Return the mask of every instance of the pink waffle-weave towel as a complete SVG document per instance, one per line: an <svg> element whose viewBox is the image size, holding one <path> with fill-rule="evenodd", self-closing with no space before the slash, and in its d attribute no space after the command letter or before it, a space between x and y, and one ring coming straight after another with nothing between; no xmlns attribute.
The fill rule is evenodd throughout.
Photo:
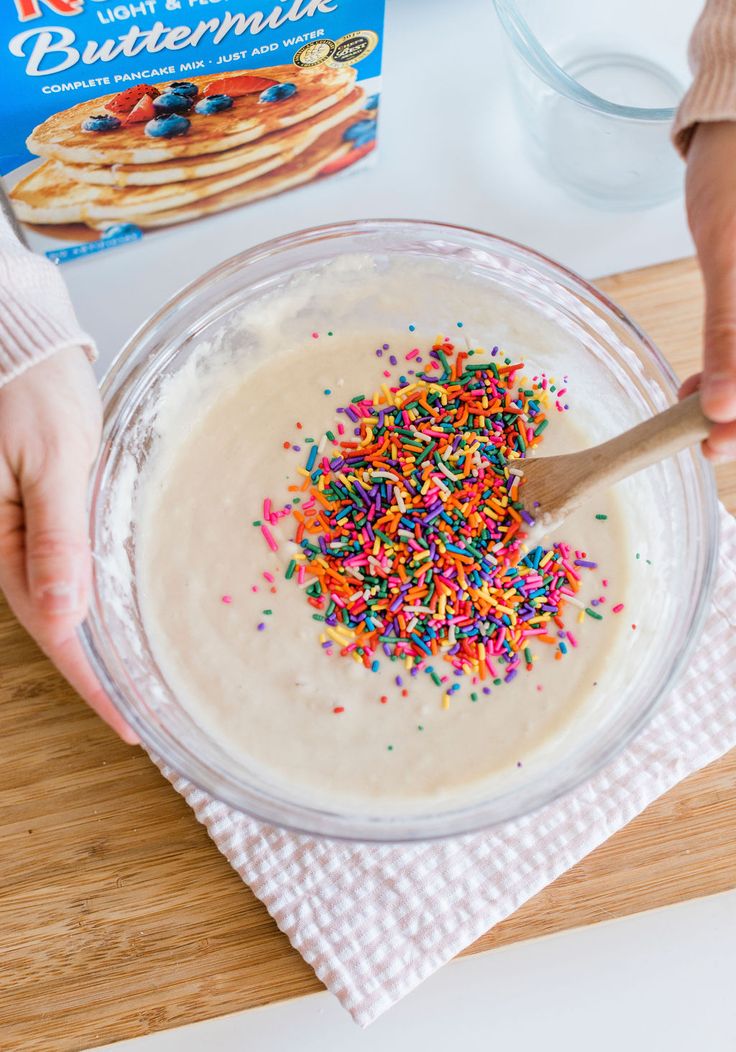
<svg viewBox="0 0 736 1052"><path fill-rule="evenodd" d="M298 835L258 822L214 800L162 764L163 773L187 801L219 849L264 905L294 946L358 1024L365 1027L446 962L612 835L678 782L736 746L736 523L722 508L719 565L712 605L704 631L709 646L699 648L678 686L643 733L624 752L584 786L534 814L486 832L447 841L391 846L331 842Z"/></svg>

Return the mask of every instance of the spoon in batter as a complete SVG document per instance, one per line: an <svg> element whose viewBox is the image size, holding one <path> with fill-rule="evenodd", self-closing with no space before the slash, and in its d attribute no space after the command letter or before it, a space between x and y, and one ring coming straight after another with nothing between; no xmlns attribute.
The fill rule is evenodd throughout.
<svg viewBox="0 0 736 1052"><path fill-rule="evenodd" d="M601 444L576 453L534 458L514 464L512 472L522 477L520 496L527 512L535 520L528 533L529 539L535 540L560 525L569 514L601 490L706 438L710 425L701 408L699 396L697 392L616 437Z"/></svg>

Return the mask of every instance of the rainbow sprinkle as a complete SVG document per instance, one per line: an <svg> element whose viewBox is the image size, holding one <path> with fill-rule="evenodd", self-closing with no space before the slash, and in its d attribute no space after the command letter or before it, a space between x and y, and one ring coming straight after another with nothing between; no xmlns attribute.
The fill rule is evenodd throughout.
<svg viewBox="0 0 736 1052"><path fill-rule="evenodd" d="M342 656L351 656L376 672L380 657L402 659L411 674L424 670L442 690L442 707L447 709L460 684L437 672L436 660L448 662L455 674L508 683L522 668L533 669L535 644L553 644L557 660L567 652L563 611L568 601L596 620L602 616L576 598L583 570L595 570L596 564L562 543L526 550L524 526L532 520L517 497L520 483L513 464L537 445L547 424L548 378L522 379L523 363L480 362L444 338L434 343L423 372L392 387L385 383L372 395L358 394L339 410L354 427L351 439L340 424L337 438L330 432L333 452L325 452L325 438L311 448L301 473L303 498L278 511L268 506L271 524L287 514L298 547L284 575L306 588L307 599L323 623L322 647L334 642ZM259 527L272 552L279 546L267 526ZM570 632L566 636L573 648L578 642Z"/></svg>

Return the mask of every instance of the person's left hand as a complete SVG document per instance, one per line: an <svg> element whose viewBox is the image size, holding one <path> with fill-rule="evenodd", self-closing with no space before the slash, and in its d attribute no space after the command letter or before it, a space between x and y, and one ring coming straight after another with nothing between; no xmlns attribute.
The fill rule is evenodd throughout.
<svg viewBox="0 0 736 1052"><path fill-rule="evenodd" d="M16 616L87 703L129 744L139 741L109 700L87 663L75 631L86 613L91 561L86 525L86 493L89 473L100 439L101 407L93 372L81 347L61 349L0 388L0 586Z"/></svg>

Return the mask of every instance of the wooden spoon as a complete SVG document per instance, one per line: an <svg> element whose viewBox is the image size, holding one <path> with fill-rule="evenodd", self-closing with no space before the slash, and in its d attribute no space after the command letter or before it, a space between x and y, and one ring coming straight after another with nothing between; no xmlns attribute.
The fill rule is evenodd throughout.
<svg viewBox="0 0 736 1052"><path fill-rule="evenodd" d="M523 478L520 494L525 510L535 521L528 534L531 540L559 527L567 516L599 491L706 438L710 425L701 408L699 394L695 392L675 405L608 441L577 453L535 458L514 463L512 471Z"/></svg>

